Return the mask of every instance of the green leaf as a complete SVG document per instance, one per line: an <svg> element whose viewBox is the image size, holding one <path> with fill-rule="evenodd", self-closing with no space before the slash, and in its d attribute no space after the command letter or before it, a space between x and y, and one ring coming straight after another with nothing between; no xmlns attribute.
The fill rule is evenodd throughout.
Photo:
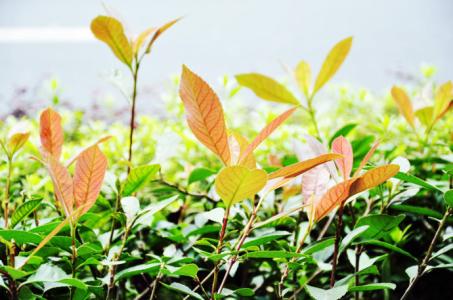
<svg viewBox="0 0 453 300"><path fill-rule="evenodd" d="M369 291L380 290L389 289L394 290L396 287L397 286L393 283L371 283L373 284L369 284L358 286L353 286L349 288L349 291L352 292L360 292Z"/></svg>
<svg viewBox="0 0 453 300"><path fill-rule="evenodd" d="M201 181L204 180L213 175L217 173L207 168L195 168L191 173L188 179L188 183L189 185L195 182Z"/></svg>
<svg viewBox="0 0 453 300"><path fill-rule="evenodd" d="M307 285L306 288L307 291L314 299L319 300L336 300L342 298L348 291L348 286L344 285L336 287L326 290L311 286Z"/></svg>
<svg viewBox="0 0 453 300"><path fill-rule="evenodd" d="M42 237L34 233L26 231L14 230L0 230L0 237L8 241L14 240L17 244L21 245L26 244L38 244L42 241Z"/></svg>
<svg viewBox="0 0 453 300"><path fill-rule="evenodd" d="M406 173L400 172L399 172L393 177L399 179L406 182L412 183L416 185L420 186L432 191L439 192L443 192L440 189L417 177Z"/></svg>
<svg viewBox="0 0 453 300"><path fill-rule="evenodd" d="M305 247L301 252L302 254L309 255L313 254L333 245L335 240L334 238L329 238L311 244Z"/></svg>
<svg viewBox="0 0 453 300"><path fill-rule="evenodd" d="M234 291L235 294L242 297L249 297L254 296L254 290L250 288L239 288Z"/></svg>
<svg viewBox="0 0 453 300"><path fill-rule="evenodd" d="M365 244L372 245L388 249L395 252L406 256L411 258L416 261L418 260L412 255L408 252L396 246L382 241L374 240L368 240L364 241L361 241L355 244Z"/></svg>
<svg viewBox="0 0 453 300"><path fill-rule="evenodd" d="M445 192L444 196L444 200L448 206L451 206L449 207L453 208L453 190L448 190L450 191Z"/></svg>
<svg viewBox="0 0 453 300"><path fill-rule="evenodd" d="M42 199L33 199L25 202L16 209L12 215L11 220L11 227L13 228L20 222L24 219L36 209L41 205Z"/></svg>
<svg viewBox="0 0 453 300"><path fill-rule="evenodd" d="M344 126L334 133L334 134L330 139L328 144L331 145L333 140L340 136L348 137L346 136L359 124L353 123L351 123Z"/></svg>
<svg viewBox="0 0 453 300"><path fill-rule="evenodd" d="M292 252L283 251L279 250L270 250L266 251L259 251L249 252L242 256L245 258L285 258L302 257L305 255L304 254Z"/></svg>
<svg viewBox="0 0 453 300"><path fill-rule="evenodd" d="M175 271L171 272L172 275L185 276L193 278L196 278L199 269L197 265L195 264L186 264L188 265L184 265L178 268Z"/></svg>
<svg viewBox="0 0 453 300"><path fill-rule="evenodd" d="M115 281L117 281L134 276L135 275L147 273L157 273L159 270L161 265L160 262L151 262L153 263L143 264L137 265L123 270L117 273L115 277Z"/></svg>
<svg viewBox="0 0 453 300"><path fill-rule="evenodd" d="M9 276L15 280L17 280L26 276L30 274L31 273L27 272L8 266L0 266L0 270L1 270L9 274Z"/></svg>
<svg viewBox="0 0 453 300"><path fill-rule="evenodd" d="M267 243L274 240L281 238L282 236L286 236L290 234L289 232L285 231L276 231L265 235L246 239L242 247L243 249L253 246L259 246Z"/></svg>
<svg viewBox="0 0 453 300"><path fill-rule="evenodd" d="M132 169L127 178L125 183L123 187L122 194L124 196L129 196L136 192L140 189L148 182L155 177L161 166L157 164L152 165L148 165L142 166Z"/></svg>
<svg viewBox="0 0 453 300"><path fill-rule="evenodd" d="M368 226L368 228L362 233L359 235L364 239L378 239L389 233L393 228L399 225L404 218L404 215L395 216L385 215L370 215L359 218L354 228L358 228L364 226Z"/></svg>
<svg viewBox="0 0 453 300"><path fill-rule="evenodd" d="M399 205L394 205L390 206L391 209L399 211L412 213L431 217L438 219L442 219L442 214L434 210L428 208L410 205L401 204Z"/></svg>
<svg viewBox="0 0 453 300"><path fill-rule="evenodd" d="M141 212L137 214L136 218L138 223L141 223L163 209L177 200L178 200L179 196L177 195L170 198L152 204L142 210L141 211Z"/></svg>
<svg viewBox="0 0 453 300"><path fill-rule="evenodd" d="M196 299L203 300L203 297L197 293L192 291L190 288L182 284L175 282L171 283L173 284L168 285L164 283L161 283L162 285L171 290L179 292L192 297Z"/></svg>
<svg viewBox="0 0 453 300"><path fill-rule="evenodd" d="M341 242L340 249L340 253L344 251L349 244L355 239L358 237L370 227L367 225L363 225L365 226L360 226L355 228L344 237Z"/></svg>
<svg viewBox="0 0 453 300"><path fill-rule="evenodd" d="M299 101L285 86L273 79L267 76L261 74L255 73L250 73L246 74L235 75L236 79L240 85L244 86L250 89L259 97L265 100L282 103L286 103L295 105L299 105Z"/></svg>

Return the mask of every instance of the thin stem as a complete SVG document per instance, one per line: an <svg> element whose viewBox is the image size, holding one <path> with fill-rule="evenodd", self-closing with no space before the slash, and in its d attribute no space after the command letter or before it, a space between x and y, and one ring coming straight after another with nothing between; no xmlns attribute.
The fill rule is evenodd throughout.
<svg viewBox="0 0 453 300"><path fill-rule="evenodd" d="M228 219L230 211L230 206L228 206L225 211L223 219L221 231L220 231L218 244L216 248L216 254L220 254L223 247L223 242L228 222ZM211 292L212 292L212 297L214 297L215 292L217 288L217 282L218 278L219 266L218 262L216 262L214 268L214 274Z"/></svg>
<svg viewBox="0 0 453 300"><path fill-rule="evenodd" d="M192 290L195 292L200 288L206 293L204 290L203 285L214 273L214 269L201 281L200 282L198 278L198 285ZM188 294L187 296L182 299L185 300L189 299L190 296Z"/></svg>
<svg viewBox="0 0 453 300"><path fill-rule="evenodd" d="M108 254L109 251L112 243L113 241L114 229L116 225L116 220L114 216L112 219L112 221L111 228L108 243L105 250L105 254ZM118 191L117 196L116 194L116 199L114 211L114 215L118 212L119 208L120 201L120 197L121 191Z"/></svg>
<svg viewBox="0 0 453 300"><path fill-rule="evenodd" d="M131 169L132 161L133 136L134 134L135 125L136 105L137 89L138 73L140 65L141 64L137 61L136 60L135 68L132 72L133 80L133 90L131 100L131 109L130 126L129 139L128 160L129 164L128 165L127 173L129 174Z"/></svg>
<svg viewBox="0 0 453 300"><path fill-rule="evenodd" d="M7 160L8 166L8 172L7 176L6 181L5 193L3 203L4 201L4 216L5 228L8 229L9 209L9 195L11 182L12 170L12 158L10 157L8 157L8 162Z"/></svg>
<svg viewBox="0 0 453 300"><path fill-rule="evenodd" d="M110 269L109 270L109 282L106 299L109 300L112 295L113 290L115 286L115 281L116 267L115 263L121 256L126 244L130 229L132 228L133 224L133 222L130 226L126 227L126 229L124 233L122 238L122 242L119 250L118 253L113 256Z"/></svg>
<svg viewBox="0 0 453 300"><path fill-rule="evenodd" d="M311 118L311 120L315 128L316 134L318 139L321 139L321 136L319 128L317 123L315 111L312 105L314 94L307 99L307 110Z"/></svg>
<svg viewBox="0 0 453 300"><path fill-rule="evenodd" d="M453 208L448 208L445 213L440 223L439 224L435 234L430 244L426 254L424 258L418 267L416 276L412 279L404 293L402 297L401 296L401 300L407 299L411 291L415 285L417 281L421 278L425 271L427 267L433 251L439 237L444 227L449 216L449 215L453 213Z"/></svg>
<svg viewBox="0 0 453 300"><path fill-rule="evenodd" d="M362 251L362 247L359 245L358 244L355 248L355 263L354 272L355 282L355 286L359 286L360 282L360 277L358 273L360 269L360 259ZM359 298L359 293L357 290L354 295L355 299L356 300L360 299Z"/></svg>
<svg viewBox="0 0 453 300"><path fill-rule="evenodd" d="M165 265L161 264L159 271L155 279L152 284L153 287L152 288L151 294L149 300L153 300L154 299L157 288L157 286L162 276L161 272Z"/></svg>
<svg viewBox="0 0 453 300"><path fill-rule="evenodd" d="M338 222L336 232L334 247L334 252L332 260L332 269L330 279L330 288L334 287L335 281L335 276L337 265L338 256L339 248L339 244L341 236L342 229L343 223L343 219L344 203L342 203L339 208L338 213Z"/></svg>

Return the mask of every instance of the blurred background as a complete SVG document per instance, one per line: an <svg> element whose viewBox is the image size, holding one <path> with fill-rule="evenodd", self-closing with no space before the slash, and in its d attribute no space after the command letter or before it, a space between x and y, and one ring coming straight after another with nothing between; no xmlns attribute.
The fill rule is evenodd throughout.
<svg viewBox="0 0 453 300"><path fill-rule="evenodd" d="M163 92L172 86L171 79L177 77L183 62L214 85L219 84L223 76L246 72L260 72L280 79L287 78L286 66L292 68L302 59L309 61L316 73L328 50L338 41L350 35L355 36L352 50L341 71L334 77L334 83L345 83L358 88L365 86L380 95L386 94L393 83L416 84L423 68L429 72L431 66L437 67L436 80L440 82L453 78L453 63L451 52L453 48L453 1L449 0L393 0L370 1L349 0L335 1L282 0L278 1L240 0L181 0L151 1L147 0L107 1L80 0L76 1L46 0L0 0L0 111L2 115L20 105L36 105L36 109L48 104L54 93L75 108L86 108L92 105L127 106L112 81L128 83L129 75L123 65L118 62L106 45L94 39L89 29L90 20L99 14L112 14L124 23L129 34L136 34L148 27L160 25L169 20L181 16L185 18L159 39L151 56L144 58L139 87L139 108L145 110L159 105Z"/></svg>

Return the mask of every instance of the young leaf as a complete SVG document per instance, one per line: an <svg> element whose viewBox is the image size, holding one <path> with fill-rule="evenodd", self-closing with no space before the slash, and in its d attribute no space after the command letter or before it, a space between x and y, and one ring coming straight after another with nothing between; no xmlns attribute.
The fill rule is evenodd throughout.
<svg viewBox="0 0 453 300"><path fill-rule="evenodd" d="M242 166L231 166L225 168L218 173L215 183L216 191L223 201L226 206L230 206L241 201L252 197L260 191L265 185L267 181L267 175L263 170L255 169L252 170Z"/></svg>
<svg viewBox="0 0 453 300"><path fill-rule="evenodd" d="M412 128L415 128L414 114L412 106L410 99L404 90L396 86L393 86L391 90L392 97L396 104L400 112Z"/></svg>
<svg viewBox="0 0 453 300"><path fill-rule="evenodd" d="M314 201L314 206L313 204L315 210L314 215L314 220L318 221L323 218L327 215L338 205L342 203L347 200L350 194L349 190L350 190L351 185L357 178L353 178L346 181L341 182L334 186L329 189L324 196Z"/></svg>
<svg viewBox="0 0 453 300"><path fill-rule="evenodd" d="M265 100L296 105L299 105L299 101L285 86L271 78L267 76L261 74L255 73L249 73L247 74L240 74L235 76L239 84L248 88L252 90L255 94L257 96Z"/></svg>
<svg viewBox="0 0 453 300"><path fill-rule="evenodd" d="M61 116L51 108L48 108L42 112L40 116L40 134L41 144L43 148L46 152L52 156L57 160L59 159L62 151L63 141L64 143L63 129L61 123Z"/></svg>
<svg viewBox="0 0 453 300"><path fill-rule="evenodd" d="M367 172L358 178L352 185L350 191L350 196L354 195L361 192L374 187L384 182L397 174L399 170L399 166L394 164L390 164L375 168Z"/></svg>
<svg viewBox="0 0 453 300"><path fill-rule="evenodd" d="M140 189L148 182L155 177L161 166L157 164L147 165L138 167L132 169L127 178L122 190L122 196L129 196L136 192Z"/></svg>
<svg viewBox="0 0 453 300"><path fill-rule="evenodd" d="M379 142L376 142L370 149L365 156L361 162L358 168L354 173L354 177L358 175L363 168L368 162L371 157L374 153L379 145Z"/></svg>
<svg viewBox="0 0 453 300"><path fill-rule="evenodd" d="M332 143L332 152L340 154L344 156L339 159L335 160L335 162L342 175L345 180L349 178L352 170L353 162L353 152L352 147L348 140L342 136L338 136Z"/></svg>
<svg viewBox="0 0 453 300"><path fill-rule="evenodd" d="M188 124L194 134L198 139L202 143L212 151L219 156L225 165L230 164L230 152L223 110L220 102L217 96L214 92L204 80L183 65L183 69L180 86L180 96L186 110L186 116Z"/></svg>
<svg viewBox="0 0 453 300"><path fill-rule="evenodd" d="M229 141L231 157L231 164L234 165L239 164L247 167L251 169L256 169L256 161L253 152L247 154L242 161L239 160L244 153L248 150L249 142L243 136L236 132L231 132L229 137Z"/></svg>
<svg viewBox="0 0 453 300"><path fill-rule="evenodd" d="M133 42L132 49L133 47L133 53L136 54L140 51L141 47L143 46L145 41L147 40L149 36L155 32L156 32L156 28L148 28L139 34L137 37Z"/></svg>
<svg viewBox="0 0 453 300"><path fill-rule="evenodd" d="M31 213L41 205L42 199L33 199L25 202L16 209L12 215L11 220L11 228L13 228L20 222L24 219Z"/></svg>
<svg viewBox="0 0 453 300"><path fill-rule="evenodd" d="M8 146L10 154L13 155L19 150L20 150L27 141L30 135L29 131L24 133L16 133L11 136L8 141Z"/></svg>
<svg viewBox="0 0 453 300"><path fill-rule="evenodd" d="M287 119L288 119L297 108L298 107L294 107L286 111L270 122L266 127L262 129L255 139L252 141L241 155L239 162L240 162L256 149L261 143L262 142L274 132L276 128L277 128Z"/></svg>
<svg viewBox="0 0 453 300"><path fill-rule="evenodd" d="M436 121L447 111L450 105L450 104L453 100L453 85L451 81L448 81L439 87L438 91L436 93L435 97L435 101L433 111L433 120Z"/></svg>
<svg viewBox="0 0 453 300"><path fill-rule="evenodd" d="M419 120L425 127L429 127L432 125L433 121L433 106L429 106L417 110L416 112L415 110L415 115Z"/></svg>
<svg viewBox="0 0 453 300"><path fill-rule="evenodd" d="M178 18L168 22L157 29L154 34L147 46L145 52L146 54L150 53L152 47L154 43L160 36L162 34L171 27L182 18Z"/></svg>
<svg viewBox="0 0 453 300"><path fill-rule="evenodd" d="M269 174L269 179L272 179L282 177L288 178L291 177L295 177L323 163L337 159L342 156L338 154L330 153L331 154L326 154L310 159L290 165L282 168L276 171Z"/></svg>
<svg viewBox="0 0 453 300"><path fill-rule="evenodd" d="M107 159L97 145L95 145L87 149L78 157L75 168L74 179L74 192L76 207L79 208L83 207L80 212L82 214L88 211L94 204L99 194L103 181L107 167Z"/></svg>
<svg viewBox="0 0 453 300"><path fill-rule="evenodd" d="M326 58L316 79L312 95L321 89L323 85L333 77L342 64L349 52L352 44L352 37L349 37L337 43L332 49Z"/></svg>
<svg viewBox="0 0 453 300"><path fill-rule="evenodd" d="M68 216L72 214L74 203L74 195L73 180L67 169L53 156L49 156L46 163L46 167L53 183L54 188L54 192L58 201L61 203L64 209L66 216Z"/></svg>
<svg viewBox="0 0 453 300"><path fill-rule="evenodd" d="M304 94L307 99L310 97L310 93L311 77L311 71L310 66L307 62L303 61L302 61L296 66L295 73L296 81L297 81L299 88Z"/></svg>
<svg viewBox="0 0 453 300"><path fill-rule="evenodd" d="M120 21L112 17L106 16L99 16L92 20L91 25L91 30L95 37L108 45L119 60L130 67L132 62L133 56L133 52L132 47L129 41L124 32L124 28Z"/></svg>

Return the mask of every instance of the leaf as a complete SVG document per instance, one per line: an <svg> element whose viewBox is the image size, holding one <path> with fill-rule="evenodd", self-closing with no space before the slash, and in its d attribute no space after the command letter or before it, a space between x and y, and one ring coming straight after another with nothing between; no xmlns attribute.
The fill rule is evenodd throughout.
<svg viewBox="0 0 453 300"><path fill-rule="evenodd" d="M421 108L415 111L415 115L419 120L425 127L429 127L432 125L433 121L433 106L429 106L427 107Z"/></svg>
<svg viewBox="0 0 453 300"><path fill-rule="evenodd" d="M247 149L249 145L248 140L238 133L232 131L229 136L229 141L231 157L231 165L235 165L237 164L248 167L248 168L252 169L256 168L256 161L253 152L248 153L243 159L242 161L238 161Z"/></svg>
<svg viewBox="0 0 453 300"><path fill-rule="evenodd" d="M37 244L41 242L42 240L41 236L37 234L31 232L18 230L8 230L0 229L0 237L6 241L10 241L14 240L19 245L32 243L30 244Z"/></svg>
<svg viewBox="0 0 453 300"><path fill-rule="evenodd" d="M19 132L20 133L16 133L11 136L8 141L8 146L10 154L13 155L19 150L20 150L27 141L29 139L30 133L28 132L23 133Z"/></svg>
<svg viewBox="0 0 453 300"><path fill-rule="evenodd" d="M244 259L255 258L266 258L270 259L275 258L286 258L303 257L304 255L300 253L283 251L279 250L268 250L266 251L258 251L248 252L244 255Z"/></svg>
<svg viewBox="0 0 453 300"><path fill-rule="evenodd" d="M393 86L391 90L392 97L398 108L398 109L412 128L415 128L415 121L413 108L410 99L404 90L396 86Z"/></svg>
<svg viewBox="0 0 453 300"><path fill-rule="evenodd" d="M81 209L79 214L83 214L89 210L94 204L98 196L101 189L107 167L107 159L97 145L95 145L87 149L81 153L76 162L74 177L74 192L76 207Z"/></svg>
<svg viewBox="0 0 453 300"><path fill-rule="evenodd" d="M134 39L132 47L133 49L133 53L136 54L138 53L144 44L144 43L148 38L150 35L156 32L156 28L148 28L139 34L135 40Z"/></svg>
<svg viewBox="0 0 453 300"><path fill-rule="evenodd" d="M57 160L60 158L63 144L64 140L63 129L61 123L61 116L51 108L48 108L42 112L40 116L40 134L41 144L45 151L52 156Z"/></svg>
<svg viewBox="0 0 453 300"><path fill-rule="evenodd" d="M63 205L64 211L67 216L71 215L73 211L74 201L74 195L73 180L67 169L53 156L49 156L47 160L46 167L53 183L54 188L54 192L58 201Z"/></svg>
<svg viewBox="0 0 453 300"><path fill-rule="evenodd" d="M350 188L352 184L357 178L353 178L346 181L341 182L334 186L329 189L324 196L314 201L314 210L315 208L314 216L314 220L318 221L323 218L331 212L334 208L342 203L348 199L350 194ZM308 214L311 215L311 213Z"/></svg>
<svg viewBox="0 0 453 300"><path fill-rule="evenodd" d="M437 91L435 95L435 101L433 111L433 118L434 122L438 120L448 109L450 105L451 101L453 101L453 84L450 80L440 86Z"/></svg>
<svg viewBox="0 0 453 300"><path fill-rule="evenodd" d="M298 84L299 88L304 94L307 99L310 97L310 87L312 78L310 66L307 62L303 61L302 61L296 66L295 73L295 77Z"/></svg>
<svg viewBox="0 0 453 300"><path fill-rule="evenodd" d="M334 245L335 239L333 238L328 238L308 245L302 249L301 253L307 255L311 255L315 253L323 250L329 247Z"/></svg>
<svg viewBox="0 0 453 300"><path fill-rule="evenodd" d="M33 199L27 201L22 204L16 209L12 215L11 220L11 228L13 228L35 210L39 207L42 201L42 199Z"/></svg>
<svg viewBox="0 0 453 300"><path fill-rule="evenodd" d="M328 144L331 145L332 143L337 137L342 136L346 137L358 124L356 123L351 123L346 125L345 125L334 133L334 134L330 139Z"/></svg>
<svg viewBox="0 0 453 300"><path fill-rule="evenodd" d="M342 155L331 153L329 154L325 154L314 158L303 161L284 167L276 171L269 174L269 179L272 179L281 177L288 178L297 176L319 165L332 160L338 159Z"/></svg>
<svg viewBox="0 0 453 300"><path fill-rule="evenodd" d="M453 190L449 190L444 193L444 200L447 205L452 208L453 208Z"/></svg>
<svg viewBox="0 0 453 300"><path fill-rule="evenodd" d="M186 110L186 116L188 124L192 131L199 141L220 157L224 164L227 165L230 163L230 153L226 128L222 106L217 96L214 92L204 80L183 65L183 69L180 86L180 96Z"/></svg>
<svg viewBox="0 0 453 300"><path fill-rule="evenodd" d="M166 23L157 29L154 34L152 38L148 44L145 51L146 54L150 53L152 47L154 43L164 32L170 28L182 18L177 18Z"/></svg>
<svg viewBox="0 0 453 300"><path fill-rule="evenodd" d="M275 131L275 129L279 127L285 120L291 116L293 112L297 109L297 107L293 107L280 115L270 122L266 127L262 129L255 139L252 141L241 155L239 161L240 163L243 160L251 153L268 137Z"/></svg>
<svg viewBox="0 0 453 300"><path fill-rule="evenodd" d="M375 142L373 146L370 149L362 160L357 170L355 171L354 176L354 177L358 175L363 168L367 164L369 160L376 150L380 143L379 142Z"/></svg>
<svg viewBox="0 0 453 300"><path fill-rule="evenodd" d="M193 278L196 278L199 269L197 265L195 264L187 264L180 267L176 270L171 273L172 275L185 276Z"/></svg>
<svg viewBox="0 0 453 300"><path fill-rule="evenodd" d="M128 221L129 222L131 222L138 213L140 210L140 205L139 201L136 197L128 196L129 197L124 197L120 199L121 204L121 208L122 208L125 214Z"/></svg>
<svg viewBox="0 0 453 300"><path fill-rule="evenodd" d="M216 191L227 207L253 196L259 192L265 185L267 181L267 174L263 170L255 169L252 170L242 166L230 166L221 170L217 176L215 183Z"/></svg>
<svg viewBox="0 0 453 300"><path fill-rule="evenodd" d="M417 259L412 255L408 252L396 246L382 241L374 240L368 240L364 241L361 241L356 244L361 244L372 245L388 249L395 252L406 256L409 257L414 260L417 261Z"/></svg>
<svg viewBox="0 0 453 300"><path fill-rule="evenodd" d="M140 211L137 215L137 223L141 223L147 219L151 217L158 212L162 210L177 200L178 200L179 196L177 195L161 201L160 201L156 203L153 203L148 206Z"/></svg>
<svg viewBox="0 0 453 300"><path fill-rule="evenodd" d="M340 159L334 160L344 179L349 179L352 170L353 162L353 152L352 147L348 140L347 140L342 136L338 136L332 143L332 152L340 154L344 156Z"/></svg>
<svg viewBox="0 0 453 300"><path fill-rule="evenodd" d="M286 231L275 231L270 233L251 238L247 238L242 246L243 249L253 246L259 246L267 243L274 240L281 238L281 237L289 235L290 233Z"/></svg>
<svg viewBox="0 0 453 300"><path fill-rule="evenodd" d="M101 40L109 46L117 58L122 62L130 67L133 59L133 52L132 47L129 41L124 32L124 28L120 21L112 17L106 16L99 16L92 20L91 25L91 30L97 39Z"/></svg>
<svg viewBox="0 0 453 300"><path fill-rule="evenodd" d="M442 192L442 190L441 190L435 186L430 184L427 182L417 177L406 173L400 172L398 172L394 177L397 179L417 185L432 191L438 192Z"/></svg>
<svg viewBox="0 0 453 300"><path fill-rule="evenodd" d="M275 102L291 104L295 105L299 105L299 101L284 85L269 77L261 74L255 73L249 73L247 74L240 74L235 76L237 81L240 85L244 86L252 90L255 94L257 96L263 99Z"/></svg>
<svg viewBox="0 0 453 300"><path fill-rule="evenodd" d="M318 90L322 88L323 85L333 77L342 64L349 52L352 44L352 37L348 37L335 45L331 50L324 61L320 71L316 79L312 95L314 95Z"/></svg>
<svg viewBox="0 0 453 300"><path fill-rule="evenodd" d="M115 275L115 280L116 282L126 278L128 278L139 274L152 273L156 272L160 269L161 263L152 262L150 263L137 265L132 267L127 268L118 272L116 276Z"/></svg>
<svg viewBox="0 0 453 300"><path fill-rule="evenodd" d="M394 210L399 211L417 214L427 216L438 219L442 219L442 214L437 211L434 210L429 208L422 207L410 205L401 204L399 205L393 205L389 207Z"/></svg>
<svg viewBox="0 0 453 300"><path fill-rule="evenodd" d="M146 184L151 180L155 178L155 176L160 169L160 165L156 164L148 165L141 166L131 169L131 170L126 180L122 189L122 196L129 196L133 194L142 188Z"/></svg>
<svg viewBox="0 0 453 300"><path fill-rule="evenodd" d="M367 172L358 178L352 185L350 191L350 196L354 195L361 192L374 187L384 182L397 174L399 170L399 166L395 164L389 164L383 166L377 167Z"/></svg>
<svg viewBox="0 0 453 300"><path fill-rule="evenodd" d="M254 292L254 290L250 288L239 288L234 291L235 294L242 297L250 297L255 295Z"/></svg>
<svg viewBox="0 0 453 300"><path fill-rule="evenodd" d="M203 168L195 168L190 174L188 179L188 183L189 185L195 182L201 181L206 179L211 176L215 174L215 172L209 169Z"/></svg>
<svg viewBox="0 0 453 300"><path fill-rule="evenodd" d="M360 292L369 291L380 290L389 289L393 290L396 288L396 284L392 283L371 283L373 284L368 284L357 286L353 286L349 288L349 292Z"/></svg>
<svg viewBox="0 0 453 300"><path fill-rule="evenodd" d="M336 300L342 298L348 291L348 286L344 285L336 287L331 288L327 290L322 289L308 285L306 287L307 292L315 299L318 300Z"/></svg>
<svg viewBox="0 0 453 300"><path fill-rule="evenodd" d="M369 228L369 226L368 225L360 226L355 225L355 228L346 235L341 241L340 249L340 253L344 251L345 248L349 246L349 244L353 241Z"/></svg>
<svg viewBox="0 0 453 300"><path fill-rule="evenodd" d="M193 291L188 287L182 284L175 282L174 282L169 285L165 284L166 283L161 283L162 285L171 290L173 290L190 296L196 299L203 300L203 297L197 293Z"/></svg>
<svg viewBox="0 0 453 300"><path fill-rule="evenodd" d="M379 239L387 234L397 226L399 225L404 218L404 215L393 216L381 214L379 215L369 215L359 218L355 224L355 228L357 229L364 226L369 226L364 232L360 234L360 237L364 239Z"/></svg>

